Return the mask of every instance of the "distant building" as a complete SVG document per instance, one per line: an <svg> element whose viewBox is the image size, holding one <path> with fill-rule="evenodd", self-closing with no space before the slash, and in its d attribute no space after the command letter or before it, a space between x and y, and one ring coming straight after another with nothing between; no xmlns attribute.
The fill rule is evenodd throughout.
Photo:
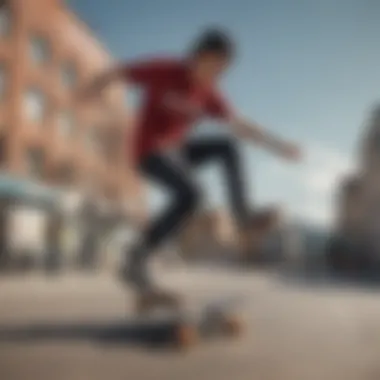
<svg viewBox="0 0 380 380"><path fill-rule="evenodd" d="M211 212L205 211L200 211L190 219L185 227L180 233L178 241L179 248L182 256L189 259L192 258L205 256L209 256L211 248L213 248L217 239L217 234L218 214L212 211Z"/></svg>
<svg viewBox="0 0 380 380"><path fill-rule="evenodd" d="M233 216L227 209L220 209L200 211L191 219L186 227L182 232L180 236L179 243L180 248L184 256L189 257L218 257L229 255L241 255L242 242L239 229ZM267 216L252 223L250 235L249 252L258 257L258 251L260 251L264 261L268 259L272 261L280 257L283 253L280 253L282 241L280 227L283 217L279 211L275 209L269 208L263 212L268 212Z"/></svg>
<svg viewBox="0 0 380 380"><path fill-rule="evenodd" d="M375 105L367 121L363 135L359 144L359 163L357 172L342 180L338 193L337 202L337 213L335 229L335 236L331 250L330 255L339 254L339 258L340 262L349 256L351 261L357 263L359 259L363 267L365 259L369 268L373 259L380 260L380 105ZM359 264L351 264L357 267Z"/></svg>
<svg viewBox="0 0 380 380"><path fill-rule="evenodd" d="M0 170L18 178L64 190L70 198L73 193L78 199L90 194L92 199L105 205L109 203L118 209L122 208L140 217L144 212L142 199L136 196L141 193L141 185L134 175L124 150L128 149L128 137L132 122L132 115L125 103L124 87L119 84L110 87L99 103L91 106L76 104L71 95L92 77L112 64L112 58L85 24L61 0L1 0L0 15Z"/></svg>
<svg viewBox="0 0 380 380"><path fill-rule="evenodd" d="M375 221L376 215L380 216L380 105L374 107L366 126L362 139L359 143L359 164L358 171L347 177L342 180L338 193L337 202L338 208L336 222L336 229L344 233L364 233Z"/></svg>

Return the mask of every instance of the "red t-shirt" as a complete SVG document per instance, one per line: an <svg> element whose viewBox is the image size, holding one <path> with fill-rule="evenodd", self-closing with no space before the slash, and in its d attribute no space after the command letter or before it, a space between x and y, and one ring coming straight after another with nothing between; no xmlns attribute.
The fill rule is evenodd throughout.
<svg viewBox="0 0 380 380"><path fill-rule="evenodd" d="M156 59L130 64L123 68L128 82L141 87L143 91L142 107L138 116L138 123L135 132L134 157L139 161L150 154L180 145L185 134L194 123L203 117L209 117L217 119L227 119L231 113L230 108L217 89L203 87L192 81L189 69L184 61L177 59Z"/></svg>

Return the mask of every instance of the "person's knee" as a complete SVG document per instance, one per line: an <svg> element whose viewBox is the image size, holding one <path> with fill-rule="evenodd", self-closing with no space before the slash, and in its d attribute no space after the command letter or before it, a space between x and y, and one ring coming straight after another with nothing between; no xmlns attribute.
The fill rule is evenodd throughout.
<svg viewBox="0 0 380 380"><path fill-rule="evenodd" d="M199 189L195 186L190 186L192 187L188 187L183 196L183 201L187 204L187 208L191 211L193 211L198 205L200 198L200 193Z"/></svg>
<svg viewBox="0 0 380 380"><path fill-rule="evenodd" d="M227 139L223 139L218 142L217 147L218 152L220 157L221 157L229 161L234 161L236 160L238 156L238 152L237 148L236 143L232 141Z"/></svg>
<svg viewBox="0 0 380 380"><path fill-rule="evenodd" d="M192 185L187 185L189 186L184 187L177 195L178 202L180 202L182 206L183 213L188 214L190 214L195 211L199 203L200 197L200 192L198 188L196 186Z"/></svg>

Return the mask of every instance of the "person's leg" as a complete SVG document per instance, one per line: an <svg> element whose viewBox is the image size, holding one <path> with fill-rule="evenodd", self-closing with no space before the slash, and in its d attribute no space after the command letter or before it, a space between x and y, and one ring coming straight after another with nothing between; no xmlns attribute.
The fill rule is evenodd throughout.
<svg viewBox="0 0 380 380"><path fill-rule="evenodd" d="M213 138L189 142L185 148L185 155L189 163L196 166L212 160L216 161L221 165L224 170L226 183L228 189L229 203L235 218L239 240L239 251L242 259L247 259L251 256L252 244L251 224L252 220L252 213L247 198L245 188L243 169L237 145L235 141L223 137L221 138Z"/></svg>
<svg viewBox="0 0 380 380"><path fill-rule="evenodd" d="M248 226L250 219L250 208L247 201L246 192L244 186L244 179L240 157L236 143L231 139L223 138L213 138L195 141L187 143L184 150L184 154L189 164L196 166L212 160L218 161L224 169L226 182L228 190L230 204L239 228L244 229Z"/></svg>
<svg viewBox="0 0 380 380"><path fill-rule="evenodd" d="M167 190L171 198L170 204L156 219L151 222L143 233L141 238L134 244L128 254L128 260L125 268L123 268L124 275L130 284L135 286L140 291L149 291L154 288L149 279L147 272L147 264L149 256L157 249L159 245L172 236L184 223L192 213L196 210L198 199L198 189L191 180L185 168L180 163L172 161L168 157L155 155L144 161L141 167L144 174L158 184L164 186Z"/></svg>

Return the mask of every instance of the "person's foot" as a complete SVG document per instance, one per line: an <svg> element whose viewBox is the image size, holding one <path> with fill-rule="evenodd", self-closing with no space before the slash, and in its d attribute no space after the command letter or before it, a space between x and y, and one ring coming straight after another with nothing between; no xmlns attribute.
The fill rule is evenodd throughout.
<svg viewBox="0 0 380 380"><path fill-rule="evenodd" d="M180 303L177 295L157 288L151 280L150 276L149 276L147 264L145 260L139 260L138 256L136 260L136 255L129 255L129 260L126 260L119 273L119 277L123 283L134 291L136 295L136 304L138 312L146 312L153 309L162 307L172 309L178 308Z"/></svg>
<svg viewBox="0 0 380 380"><path fill-rule="evenodd" d="M252 263L260 261L260 252L261 246L267 235L275 226L279 218L279 213L277 209L271 208L268 208L256 211L251 214L251 218L247 228L240 231L239 238L239 247L241 258L244 263Z"/></svg>
<svg viewBox="0 0 380 380"><path fill-rule="evenodd" d="M260 233L264 233L268 231L273 228L278 222L280 218L280 213L278 209L274 208L267 208L260 210L253 213L250 224L250 229L251 229Z"/></svg>
<svg viewBox="0 0 380 380"><path fill-rule="evenodd" d="M126 286L130 287L134 290L140 292L146 292L153 287L147 273L147 269L141 265L134 265L128 264L130 265L124 265L119 272L119 277L122 283Z"/></svg>

